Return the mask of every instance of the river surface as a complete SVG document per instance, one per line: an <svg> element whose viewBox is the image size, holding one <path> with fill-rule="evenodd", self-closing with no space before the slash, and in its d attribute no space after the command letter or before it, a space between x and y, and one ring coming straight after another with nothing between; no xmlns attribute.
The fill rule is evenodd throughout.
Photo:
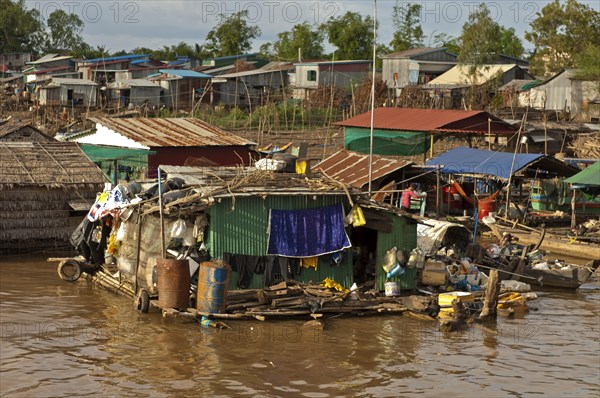
<svg viewBox="0 0 600 398"><path fill-rule="evenodd" d="M595 282L584 285L578 292L538 292L540 298L530 304L536 308L520 319L499 318L495 329L472 328L464 332L440 333L436 323L395 316L327 319L324 331L303 327L303 320L270 322L248 321L229 322L230 330L205 329L192 321L162 317L158 311L140 315L134 308L130 298L119 296L81 280L75 283L64 282L57 277L55 265L40 258L5 257L0 260L0 397L108 397L289 396L312 397L364 396L383 397L518 397L539 396L598 397L600 393L600 286Z"/></svg>

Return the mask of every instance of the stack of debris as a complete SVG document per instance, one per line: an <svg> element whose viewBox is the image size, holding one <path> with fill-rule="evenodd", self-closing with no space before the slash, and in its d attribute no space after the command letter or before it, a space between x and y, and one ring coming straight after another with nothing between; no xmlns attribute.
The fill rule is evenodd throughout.
<svg viewBox="0 0 600 398"><path fill-rule="evenodd" d="M381 313L385 312L394 313L402 313L408 310L399 297L389 297L381 296L376 290L370 290L366 287L352 290L345 289L331 280L326 280L321 284L307 284L290 281L281 283L266 289L254 289L229 291L227 297L227 306L225 314L212 314L199 312L196 314L210 317L228 319L255 318L262 320L267 317L308 315L317 318L326 313L349 314Z"/></svg>

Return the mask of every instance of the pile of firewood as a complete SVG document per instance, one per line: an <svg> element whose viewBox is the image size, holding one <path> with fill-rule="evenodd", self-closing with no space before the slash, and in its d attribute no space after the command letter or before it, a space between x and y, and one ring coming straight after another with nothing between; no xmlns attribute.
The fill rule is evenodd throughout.
<svg viewBox="0 0 600 398"><path fill-rule="evenodd" d="M600 133L593 133L591 134L581 134L573 141L569 147L573 150L575 156L579 158L590 159L600 159Z"/></svg>

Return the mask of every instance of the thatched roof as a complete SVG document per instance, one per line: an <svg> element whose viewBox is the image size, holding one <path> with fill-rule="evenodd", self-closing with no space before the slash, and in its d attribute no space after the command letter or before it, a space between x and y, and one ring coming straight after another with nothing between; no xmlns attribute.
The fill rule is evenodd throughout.
<svg viewBox="0 0 600 398"><path fill-rule="evenodd" d="M107 181L103 173L84 153L76 143L62 142L0 142L0 190L9 189L15 186L37 186L62 189L95 188Z"/></svg>
<svg viewBox="0 0 600 398"><path fill-rule="evenodd" d="M32 141L35 139L35 141L57 141L52 137L51 137L45 133L35 127L29 122L13 121L9 121L9 122L0 126L0 141L13 141L10 139L8 139L9 136L17 134L22 131L29 133L36 133L36 137L33 137L29 134L28 134L27 141Z"/></svg>

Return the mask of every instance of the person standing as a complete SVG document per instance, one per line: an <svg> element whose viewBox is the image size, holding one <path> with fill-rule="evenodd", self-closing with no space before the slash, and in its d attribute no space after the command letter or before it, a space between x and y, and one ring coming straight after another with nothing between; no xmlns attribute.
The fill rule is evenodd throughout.
<svg viewBox="0 0 600 398"><path fill-rule="evenodd" d="M418 198L419 196L414 191L414 187L415 186L411 185L406 189L408 190L403 191L401 199L401 209L405 211L410 211L410 203L412 198Z"/></svg>

